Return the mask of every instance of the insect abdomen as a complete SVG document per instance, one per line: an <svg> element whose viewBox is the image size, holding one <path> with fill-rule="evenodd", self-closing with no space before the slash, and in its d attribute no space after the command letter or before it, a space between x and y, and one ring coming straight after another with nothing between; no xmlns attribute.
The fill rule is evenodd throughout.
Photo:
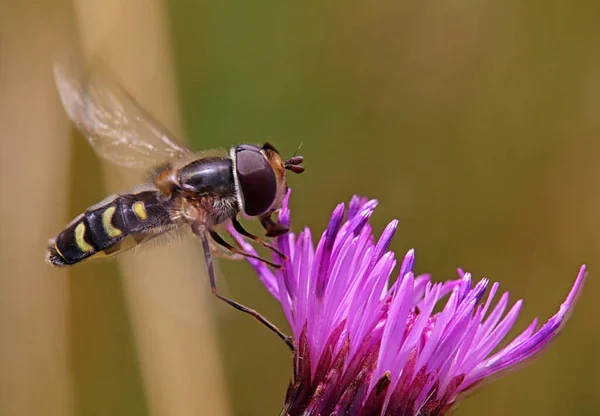
<svg viewBox="0 0 600 416"><path fill-rule="evenodd" d="M56 266L66 266L75 264L95 255L101 253L108 255L124 250L142 242L150 236L156 235L156 230L174 225L165 202L161 201L156 191L146 191L135 194L121 195L107 203L92 207L75 219L54 239L50 241L46 256L47 261Z"/></svg>

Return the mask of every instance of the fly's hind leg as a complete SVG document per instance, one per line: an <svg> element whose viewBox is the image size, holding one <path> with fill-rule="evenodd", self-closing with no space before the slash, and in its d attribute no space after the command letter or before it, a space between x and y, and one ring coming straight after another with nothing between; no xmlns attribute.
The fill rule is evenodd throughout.
<svg viewBox="0 0 600 416"><path fill-rule="evenodd" d="M293 352L294 348L294 345L291 337L285 334L276 326L256 311L245 306L226 297L219 294L217 290L214 268L209 241L206 231L202 225L195 222L192 226L192 231L199 236L202 242L209 279L212 293L219 299L238 310L248 314L255 318L284 341Z"/></svg>

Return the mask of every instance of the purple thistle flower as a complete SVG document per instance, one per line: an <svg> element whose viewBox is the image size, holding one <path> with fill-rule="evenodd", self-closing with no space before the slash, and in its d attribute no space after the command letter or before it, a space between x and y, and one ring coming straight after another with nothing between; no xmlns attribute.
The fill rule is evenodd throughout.
<svg viewBox="0 0 600 416"><path fill-rule="evenodd" d="M446 414L461 397L487 382L523 365L546 347L562 329L582 289L585 278L585 266L581 267L573 288L557 313L538 329L536 318L523 332L502 348L497 348L517 319L522 303L518 300L505 315L508 304L508 292L503 293L493 306L499 285L484 278L473 285L471 275L458 269L459 279L441 283L432 283L429 275L413 275L414 251L410 250L401 262L398 279L390 286L388 281L396 265L395 254L387 249L399 223L392 220L375 243L369 221L378 201L353 197L345 214L344 203L337 206L315 249L310 230L306 229L296 238L292 232L277 239L277 247L288 256L284 269L273 272L261 262L249 259L265 286L280 303L292 329L294 341L294 378L289 387L282 415L364 415L429 416ZM279 215L280 223L290 226L289 193ZM230 231L246 251L255 251L234 232ZM449 296L440 312L433 312L445 295Z"/></svg>

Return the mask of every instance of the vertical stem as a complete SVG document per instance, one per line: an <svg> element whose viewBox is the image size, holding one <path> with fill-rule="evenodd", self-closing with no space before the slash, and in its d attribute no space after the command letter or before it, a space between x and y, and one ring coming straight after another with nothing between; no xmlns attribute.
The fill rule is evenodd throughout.
<svg viewBox="0 0 600 416"><path fill-rule="evenodd" d="M155 415L227 415L228 410L215 333L210 312L211 297L207 296L209 287L200 246L190 238L161 247L126 255L121 259L126 295L128 301L151 413ZM103 58L133 96L172 131L180 131L174 77L165 9L161 0L75 0L78 22L86 55ZM104 173L111 191L128 187L140 180L139 173L124 172L111 167Z"/></svg>
<svg viewBox="0 0 600 416"><path fill-rule="evenodd" d="M0 189L2 193L0 206L0 415L34 415L67 416L73 414L73 396L69 365L67 316L68 310L67 273L50 267L43 262L47 239L55 234L66 219L69 160L69 139L70 125L61 108L54 84L51 64L56 45L68 36L58 17L68 7L65 1L57 0L42 4L36 0L14 1L0 1Z"/></svg>

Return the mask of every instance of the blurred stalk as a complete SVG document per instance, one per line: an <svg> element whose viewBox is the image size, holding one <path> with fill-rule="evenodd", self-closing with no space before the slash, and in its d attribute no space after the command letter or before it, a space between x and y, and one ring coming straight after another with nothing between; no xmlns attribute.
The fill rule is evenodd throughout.
<svg viewBox="0 0 600 416"><path fill-rule="evenodd" d="M208 294L208 284L200 249L190 241L178 241L160 249L153 249L125 256L121 261L125 291L137 345L150 413L154 415L227 415L228 410L216 339L209 306L214 301ZM124 2L117 0L75 0L76 15L84 51L87 56L102 59L133 96L172 131L181 131L177 108L177 102L167 22L163 3L159 0L135 0ZM126 189L140 180L139 172L126 172L110 167L104 174L110 190Z"/></svg>
<svg viewBox="0 0 600 416"><path fill-rule="evenodd" d="M35 1L0 1L0 130L2 134L2 148L0 152L0 188L3 193L0 208L0 414L6 416L52 415L63 416L73 414L73 399L68 352L67 304L67 273L45 265L43 256L47 240L66 219L69 161L69 124L61 108L54 85L51 64L56 45L67 35L58 17L67 8L67 2L58 0L41 4Z"/></svg>

